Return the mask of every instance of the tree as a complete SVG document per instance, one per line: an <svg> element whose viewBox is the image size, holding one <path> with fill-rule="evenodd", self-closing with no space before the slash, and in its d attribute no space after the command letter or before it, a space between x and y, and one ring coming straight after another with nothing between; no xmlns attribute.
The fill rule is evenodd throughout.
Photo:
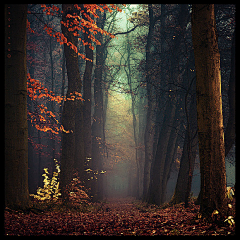
<svg viewBox="0 0 240 240"><path fill-rule="evenodd" d="M151 74L150 70L152 62L151 61L151 44L154 32L154 26L157 20L158 20L154 15L153 11L152 4L148 4L149 18L149 29L147 37L146 50L146 60L145 71L146 75L147 91L147 99L148 103L147 116L147 120L144 137L145 151L145 162L144 166L143 187L143 200L146 200L147 196L148 186L149 188L150 174L151 163L153 160L153 153L152 155L153 150L152 143L153 145L154 128L155 124L153 120L151 120L155 118L153 116L155 104L153 103L154 95L154 88L152 82L154 81L150 78Z"/></svg>
<svg viewBox="0 0 240 240"><path fill-rule="evenodd" d="M28 135L27 112L27 79L26 56L26 37L27 15L27 4L10 4L5 6L5 205L8 207L19 208L23 209L28 208L29 204L28 177Z"/></svg>
<svg viewBox="0 0 240 240"><path fill-rule="evenodd" d="M178 103L181 98L179 100L179 95L177 91L172 89L175 87L170 83L174 83L174 85L179 85L180 81L182 81L184 71L181 71L177 64L182 60L181 47L178 46L182 44L184 37L184 32L188 22L188 15L189 13L187 5L181 5L178 14L178 18L177 18L179 30L176 32L171 44L170 55L169 53L171 66L170 70L169 68L168 76L165 76L168 90L168 96L165 97L167 101L162 124L160 130L158 134L158 140L156 145L156 149L153 149L155 155L153 158L150 175L150 180L147 199L148 203L158 204L159 205L163 204L165 200L166 188L167 182L171 168L175 144L175 142L177 139L177 134L179 130L179 125L177 122L181 114L181 109ZM159 96L159 107L163 104Z"/></svg>
<svg viewBox="0 0 240 240"><path fill-rule="evenodd" d="M170 126L173 126L176 109L176 96L172 96L174 97L170 98L167 104L165 109L163 122L159 136L156 152L155 156L152 163L151 170L149 187L147 201L148 203L160 205L164 202L164 197L163 184L162 186L164 175L166 174L164 170L165 170L165 166L170 159L166 159L171 130Z"/></svg>
<svg viewBox="0 0 240 240"><path fill-rule="evenodd" d="M78 54L76 51L66 44L64 44L64 51L66 60L66 64L68 79L68 89L66 97L68 97L64 103L62 117L62 124L65 129L71 132L62 132L62 149L61 166L62 170L60 180L60 187L62 190L62 195L63 199L67 199L67 195L65 191L66 186L70 184L73 177L74 169L83 171L84 154L83 153L83 136L82 125L83 121L82 110L82 104L80 100L71 100L71 96L76 92L80 93L82 82L81 84L80 74L78 66ZM74 7L73 4L63 4L62 8L63 12L62 18L63 22L61 26L62 28L62 32L67 39L67 41L72 43L75 47L77 44L77 39L73 31L69 31L69 30L65 25L66 23L70 25L73 21L73 14L79 14L79 10Z"/></svg>
<svg viewBox="0 0 240 240"><path fill-rule="evenodd" d="M91 97L92 99L91 92L91 84L92 74L93 62L91 61L86 61L85 72L84 71L83 82L83 97L85 101L84 100L83 111L83 115L84 127L83 131L84 135L84 152L85 156L84 158L86 167L90 168L89 167L86 163L90 162L90 161L92 157L92 143L91 122ZM92 60L93 60L93 50L91 49L87 46L85 46L85 49L86 57ZM84 36L84 41L91 43L91 39L87 37L89 36L89 34L88 30L85 26L84 31L85 29ZM89 14L87 14L87 9L85 8L81 5L81 8L84 9L87 16L83 15L83 19L87 21L87 17L89 17ZM86 186L86 181L85 184Z"/></svg>
<svg viewBox="0 0 240 240"><path fill-rule="evenodd" d="M103 82L102 78L103 72L103 67L105 63L104 50L105 50L103 42L103 35L99 33L97 37L101 45L96 46L96 63L94 75L94 110L92 128L92 168L96 173L100 172L103 168L103 161L104 139L104 131L103 108ZM103 200L103 179L100 173L99 176L95 177L92 183L92 194L94 200ZM99 18L97 21L98 26L103 30L106 18L106 12L99 14Z"/></svg>
<svg viewBox="0 0 240 240"><path fill-rule="evenodd" d="M185 201L185 205L187 205L189 196L191 189L192 179L196 154L198 138L197 137L197 119L196 98L196 94L193 94L191 98L189 114L185 105L185 110L187 117L187 127L185 133L184 143L183 150L180 162L180 167L177 181L175 189L174 194L171 201L172 203L177 204ZM188 91L185 97L185 104L187 105L187 99ZM193 80L194 82L194 91L195 89L195 76ZM189 90L192 84L191 84L188 90Z"/></svg>
<svg viewBox="0 0 240 240"><path fill-rule="evenodd" d="M57 42L64 45L64 49L68 79L68 89L65 99L63 96L53 96L50 90L51 94L46 94L52 99L54 98L59 104L62 100L63 110L61 115L62 125L54 131L48 126L41 127L36 125L35 126L42 131L51 131L57 134L62 130L62 154L61 161L62 171L60 181L60 183L63 195L63 199L67 200L67 196L65 193L65 188L70 182L73 176L73 171L77 170L80 175L81 180L85 180L84 167L84 134L86 135L83 130L83 105L81 95L81 91L82 85L79 68L78 56L91 63L87 63L84 78L84 80L88 80L88 90L84 89L85 97L91 98L91 95L86 95L87 91L91 90L89 83L91 79L92 57L94 48L91 43L94 42L98 45L102 44L93 36L97 33L103 34L112 38L115 36L98 27L93 19L99 17L96 13L97 9L101 12L107 11L112 12L112 10L105 4L63 4L61 14L60 12L60 8L54 5L41 4L42 11L46 13L46 15L59 16L63 15L61 23L62 33L57 31L56 22L55 24L47 24L42 18L37 16L35 12L31 13L44 24L44 28L49 36L56 38ZM79 41L83 46L87 46L89 51L86 50L86 54L89 58L85 57L85 55L80 53L77 47ZM39 96L32 96L37 92L33 88L31 95L32 99L40 98L46 95L41 93ZM63 70L63 74L62 95L64 94L65 71ZM89 108L91 109L91 103L87 105L88 110L87 118L91 117L91 112ZM45 111L46 107L41 104L42 108L40 111L51 112L51 116L55 115L50 111ZM31 83L35 83L39 86L39 81L29 78ZM110 4L111 8L121 11L116 5ZM84 39L82 39L78 31L82 31L84 34ZM88 133L91 125L91 120L88 124ZM89 148L89 141L90 135L86 144ZM44 92L50 93L45 87ZM39 90L43 90L42 86L38 87ZM88 156L91 149L87 148L88 152ZM29 22L27 27L31 30ZM65 61L63 61L63 69L65 65ZM50 61L52 58L50 53L50 55Z"/></svg>
<svg viewBox="0 0 240 240"><path fill-rule="evenodd" d="M193 4L192 21L192 38L194 51L196 74L197 113L199 148L200 161L201 183L200 211L204 216L209 217L214 210L218 210L221 215L225 214L227 209L226 198L226 182L225 157L223 123L222 108L221 83L220 64L220 56L218 48L216 27L213 4Z"/></svg>

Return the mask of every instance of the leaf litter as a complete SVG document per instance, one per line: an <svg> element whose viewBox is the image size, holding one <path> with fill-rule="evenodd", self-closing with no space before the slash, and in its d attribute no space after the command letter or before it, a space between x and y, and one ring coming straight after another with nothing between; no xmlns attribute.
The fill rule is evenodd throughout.
<svg viewBox="0 0 240 240"><path fill-rule="evenodd" d="M220 225L214 223L208 223L201 219L197 218L199 210L199 206L191 202L188 208L185 208L183 203L171 206L160 207L153 205L148 205L130 198L123 199L111 199L106 202L94 203L84 212L72 209L56 210L49 210L41 212L34 211L24 212L11 210L6 208L4 212L5 218L4 223L5 235L26 236L55 235L87 235L91 236L95 235L106 236L148 236L171 235L187 235L191 236L198 235L235 235L235 225L230 225L226 222Z"/></svg>

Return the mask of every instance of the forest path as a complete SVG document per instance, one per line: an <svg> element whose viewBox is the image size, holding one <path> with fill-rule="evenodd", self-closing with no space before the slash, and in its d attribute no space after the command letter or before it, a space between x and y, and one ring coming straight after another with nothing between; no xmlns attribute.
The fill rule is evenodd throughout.
<svg viewBox="0 0 240 240"><path fill-rule="evenodd" d="M121 212L126 211L136 211L137 205L134 203L136 202L135 198L129 197L121 198L122 197L118 198L110 198L105 200L101 205L105 207L105 209L108 208L107 210L112 210L117 212L117 211Z"/></svg>
<svg viewBox="0 0 240 240"><path fill-rule="evenodd" d="M20 236L39 235L76 235L127 236L143 236L166 235L223 235L234 234L235 228L230 228L227 223L220 227L214 224L208 224L195 218L200 207L191 203L189 208L185 209L183 204L180 204L162 209L155 206L149 206L133 199L128 198L122 199L109 199L105 202L92 204L92 211L82 212L74 211L50 211L39 214L31 213L25 214L15 211L5 211L5 235L16 235Z"/></svg>

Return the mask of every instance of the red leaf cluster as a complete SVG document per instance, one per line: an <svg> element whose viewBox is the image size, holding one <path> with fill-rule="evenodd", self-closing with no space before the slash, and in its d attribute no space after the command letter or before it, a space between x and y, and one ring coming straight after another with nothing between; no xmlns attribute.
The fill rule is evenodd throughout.
<svg viewBox="0 0 240 240"><path fill-rule="evenodd" d="M60 131L67 133L71 132L69 131L64 129L62 125L60 127L58 126L59 122L56 118L56 116L52 111L48 111L46 106L42 104L37 104L37 109L33 112L28 111L28 116L30 119L31 123L34 123L36 128L41 131L47 132L48 131L52 132L54 134L59 134ZM47 88L43 87L39 80L38 80L31 78L29 72L27 75L28 79L27 84L27 93L30 98L34 101L43 98L47 98L51 101L55 101L59 104L63 101L72 101L79 100L84 101L83 97L82 99L82 94L76 91L70 93L70 97L68 97L56 96L53 92L48 90Z"/></svg>
<svg viewBox="0 0 240 240"><path fill-rule="evenodd" d="M73 35L78 37L78 39L82 42L84 46L88 45L90 49L94 50L94 48L90 42L89 43L80 38L80 36L77 31L87 32L84 28L88 28L88 38L89 38L98 45L102 45L94 36L98 32L102 34L107 35L114 39L114 35L102 29L97 26L95 21L87 14L84 11L78 4L74 4L74 7L82 13L88 20L83 19L75 13L73 15L67 14L67 22L61 21L64 26L68 28L68 31L73 32ZM92 61L91 59L86 58L84 54L79 53L77 47L72 43L67 41L67 39L61 32L57 32L53 30L54 29L46 24L45 23L44 28L48 35L55 37L60 44L67 44L72 49L81 57L85 60ZM112 12L112 10L105 4L100 4L102 7L96 4L82 4L88 13L92 14L94 18L99 18L95 10L100 10L102 13L105 10ZM59 15L59 8L54 5L47 7L46 4L41 4L41 6L46 15ZM116 9L120 12L123 11L114 4L110 4L111 8ZM35 32L31 29L29 21L27 22L27 27L31 32ZM126 6L125 4L122 5Z"/></svg>
<svg viewBox="0 0 240 240"><path fill-rule="evenodd" d="M60 104L63 98L59 96L55 96L55 95L51 90L50 92L47 88L43 87L39 80L38 80L31 78L29 72L27 75L28 80L27 83L27 87L28 95L32 100L41 99L42 97L46 97L50 98L51 101L55 101ZM39 95L36 94L38 93Z"/></svg>
<svg viewBox="0 0 240 240"><path fill-rule="evenodd" d="M31 32L32 33L34 33L34 30L30 27L30 23L27 18L27 30Z"/></svg>
<svg viewBox="0 0 240 240"><path fill-rule="evenodd" d="M45 12L47 16L48 15L52 15L53 17L54 14L58 14L59 8L57 6L53 5L49 7L46 6L46 4L41 4L42 9L43 7L43 12Z"/></svg>
<svg viewBox="0 0 240 240"><path fill-rule="evenodd" d="M48 90L47 88L43 87L39 80L38 80L31 78L29 72L27 75L28 79L27 86L28 96L33 100L40 99L44 97L46 97L50 99L52 101L56 101L54 102L61 103L64 99L64 101L68 100L70 101L79 100L84 101L83 97L82 99L82 94L76 91L70 93L70 97L68 98L60 96L56 96L53 92Z"/></svg>

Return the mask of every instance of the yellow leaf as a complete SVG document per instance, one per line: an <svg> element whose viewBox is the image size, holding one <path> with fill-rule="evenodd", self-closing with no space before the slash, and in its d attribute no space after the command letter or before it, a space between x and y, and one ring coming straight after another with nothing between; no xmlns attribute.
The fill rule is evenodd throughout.
<svg viewBox="0 0 240 240"><path fill-rule="evenodd" d="M214 216L215 214L219 214L218 210L214 210L213 212Z"/></svg>

